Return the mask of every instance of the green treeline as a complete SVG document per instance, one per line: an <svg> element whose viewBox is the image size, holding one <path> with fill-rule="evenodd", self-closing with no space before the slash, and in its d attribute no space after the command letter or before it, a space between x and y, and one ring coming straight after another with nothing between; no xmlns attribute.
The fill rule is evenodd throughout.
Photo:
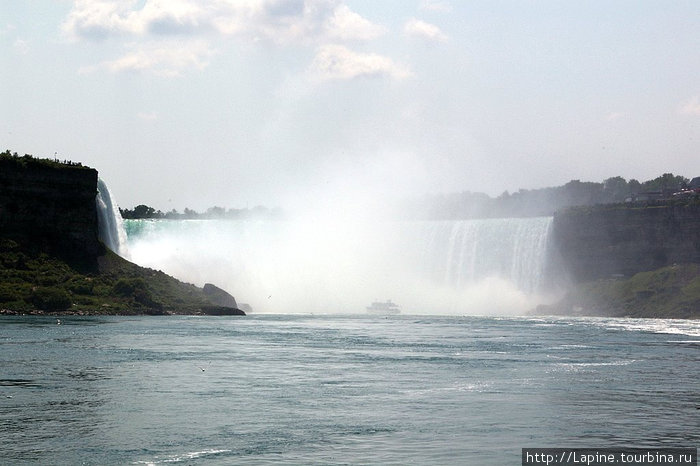
<svg viewBox="0 0 700 466"><path fill-rule="evenodd" d="M399 217L409 219L446 219L550 216L559 209L576 206L587 206L628 202L642 202L678 199L674 194L688 189L691 182L687 177L666 173L654 179L643 182L633 179L627 180L620 176L609 178L601 182L583 182L579 180L573 180L561 186L529 190L521 189L512 193L506 191L494 199L485 193L465 191L458 193L431 195L404 200L396 208L396 212ZM203 212L199 212L186 208L181 212L174 210L164 212L143 204L130 209L119 209L124 219L212 219L283 218L283 212L280 208L271 209L261 206L250 209L226 209L222 207L212 207ZM685 203L689 196L683 196Z"/></svg>
<svg viewBox="0 0 700 466"><path fill-rule="evenodd" d="M174 209L165 213L152 207L142 204L130 209L119 209L123 219L172 219L176 220L181 219L232 219L261 218L282 218L282 212L280 208L271 209L262 206L258 206L252 209L226 209L222 207L212 207L203 212L198 212L187 208L181 213Z"/></svg>

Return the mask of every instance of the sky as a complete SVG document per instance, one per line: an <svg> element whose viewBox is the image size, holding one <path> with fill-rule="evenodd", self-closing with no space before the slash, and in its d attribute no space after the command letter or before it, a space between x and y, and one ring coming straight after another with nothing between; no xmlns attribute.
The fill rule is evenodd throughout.
<svg viewBox="0 0 700 466"><path fill-rule="evenodd" d="M700 3L696 0L535 1L378 0L0 0L0 150L73 160L97 169L121 207L146 204L164 211L185 209L313 206L322 202L338 208L380 199L466 191L491 194L565 184L568 180L599 181L616 175L643 181L670 172L690 177L700 176Z"/></svg>

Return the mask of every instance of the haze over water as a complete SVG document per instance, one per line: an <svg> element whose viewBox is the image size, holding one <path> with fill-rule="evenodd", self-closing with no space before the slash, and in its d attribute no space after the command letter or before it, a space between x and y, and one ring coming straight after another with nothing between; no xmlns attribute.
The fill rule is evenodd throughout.
<svg viewBox="0 0 700 466"><path fill-rule="evenodd" d="M549 255L548 243L551 218L468 220L464 221L403 221L364 219L345 220L316 218L300 220L163 220L157 221L127 220L128 248L132 260L141 265L162 270L182 280L201 285L209 281L229 291L241 302L249 303L256 312L351 313L362 312L372 301L392 299L411 314L515 314L530 309L547 295L545 286Z"/></svg>

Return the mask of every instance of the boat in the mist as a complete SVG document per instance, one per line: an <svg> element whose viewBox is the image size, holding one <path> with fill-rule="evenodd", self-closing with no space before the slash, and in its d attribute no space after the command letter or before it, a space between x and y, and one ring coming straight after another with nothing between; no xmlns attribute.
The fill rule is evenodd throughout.
<svg viewBox="0 0 700 466"><path fill-rule="evenodd" d="M393 315L400 314L401 311L399 306L391 301L392 300L388 300L383 302L379 301L372 302L371 305L366 307L366 311L370 314L381 315Z"/></svg>

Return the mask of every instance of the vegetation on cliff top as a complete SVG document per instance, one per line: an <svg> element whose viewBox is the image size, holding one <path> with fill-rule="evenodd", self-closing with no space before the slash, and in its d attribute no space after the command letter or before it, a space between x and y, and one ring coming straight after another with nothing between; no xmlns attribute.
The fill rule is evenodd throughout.
<svg viewBox="0 0 700 466"><path fill-rule="evenodd" d="M577 215L595 212L619 210L623 210L645 209L694 206L700 206L700 195L696 195L680 197L669 199L641 201L618 203L589 205L573 206L563 208L556 212L555 215L562 213L573 214Z"/></svg>
<svg viewBox="0 0 700 466"><path fill-rule="evenodd" d="M165 213L152 207L141 204L132 209L124 208L119 208L122 218L127 219L168 219L172 220L193 219L237 219L235 220L255 218L259 219L263 218L268 219L280 219L284 217L283 211L279 208L270 209L263 206L257 206L251 209L226 209L222 207L215 206L208 209L204 212L200 212L187 208L181 213L174 209Z"/></svg>
<svg viewBox="0 0 700 466"><path fill-rule="evenodd" d="M548 306L539 306L536 311L539 314L590 315L598 316L621 317L688 318L700 319L700 264L679 264L652 271L639 273L627 279L604 279L576 285L558 303Z"/></svg>
<svg viewBox="0 0 700 466"><path fill-rule="evenodd" d="M45 158L38 158L28 154L21 156L16 152L12 153L9 149L0 153L0 163L12 163L19 166L27 168L47 167L61 169L68 167L90 169L90 168L82 165L81 163L68 160L58 160L57 156L53 159Z"/></svg>
<svg viewBox="0 0 700 466"><path fill-rule="evenodd" d="M582 182L578 180L572 180L561 186L529 190L521 189L512 193L506 191L495 199L484 193L466 191L459 193L439 194L404 200L397 208L398 216L413 219L441 219L552 216L555 211L574 206L616 205L620 208L634 206L624 201L641 193L655 192L669 194L688 186L689 179L683 176L666 173L656 178L642 182L632 179L628 181L620 176L612 177L600 182ZM183 212L173 210L165 212L144 204L140 204L131 209L127 208L119 208L123 219L214 219L283 218L284 214L280 208L270 209L260 206L249 209L227 209L215 206L201 213L185 207ZM649 203L639 202L636 206L645 206ZM677 202L687 203L689 199L684 199Z"/></svg>
<svg viewBox="0 0 700 466"><path fill-rule="evenodd" d="M429 195L405 201L401 209L403 214L411 218L431 219L550 216L559 210L573 206L593 206L603 204L621 204L630 198L635 199L640 193L666 193L658 195L669 195L688 185L688 178L670 173L666 173L656 178L642 182L633 179L627 180L620 176L612 177L600 182L583 182L579 180L572 180L560 186L528 190L522 189L512 193L506 191L494 199L485 193L469 192Z"/></svg>

